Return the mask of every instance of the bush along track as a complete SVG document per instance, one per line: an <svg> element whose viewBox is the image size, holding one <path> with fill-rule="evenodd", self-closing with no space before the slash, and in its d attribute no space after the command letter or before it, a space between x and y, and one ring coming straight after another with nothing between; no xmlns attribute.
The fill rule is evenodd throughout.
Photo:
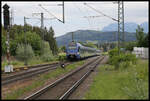
<svg viewBox="0 0 150 101"><path fill-rule="evenodd" d="M99 72L94 79L92 85L91 85L89 90L85 95L83 98L84 99L148 99L148 60L144 60L138 59L132 54L128 53L121 53L118 57L117 53L117 49L115 49L109 52L109 63L99 67ZM114 60L115 59L117 60Z"/></svg>

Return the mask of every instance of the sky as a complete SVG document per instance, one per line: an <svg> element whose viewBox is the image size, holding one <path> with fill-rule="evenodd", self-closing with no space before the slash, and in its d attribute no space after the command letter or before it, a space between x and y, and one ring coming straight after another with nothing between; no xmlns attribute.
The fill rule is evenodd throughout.
<svg viewBox="0 0 150 101"><path fill-rule="evenodd" d="M44 13L44 26L48 29L52 26L55 32L55 37L57 37L65 34L68 32L70 32L78 30L95 30L100 31L104 28L103 27L107 26L112 23L117 23L111 19L107 17L102 16L100 13L98 13L86 5L83 3L85 3L99 11L113 18L118 19L118 4L117 4L112 1L108 2L91 2L87 1L77 2L73 1L75 2L68 1L70 2L65 1L64 3L65 13L65 23L60 22L55 18L57 18L61 20L63 19L62 5L61 7L62 2L61 1L53 2L55 1L49 2L44 1L42 2L38 1L38 2L33 1L31 2L17 1L13 2L7 1L1 1L1 9L3 5L7 3L10 7L10 11L13 11L13 19L14 17L13 24L21 25L19 24L24 25L24 16L29 18L31 18L26 20L27 23L33 26L41 26L40 14L32 14L35 13ZM133 22L139 24L140 24L146 21L148 22L148 1L141 1L139 2L124 2L124 22ZM3 10L2 8L1 11L1 19L3 25L3 13L2 15ZM41 8L39 5L40 3L42 6ZM95 16L97 17L92 17L90 16ZM35 19L35 18L39 18L40 19ZM45 8L46 10L42 9ZM49 18L51 19L46 19Z"/></svg>

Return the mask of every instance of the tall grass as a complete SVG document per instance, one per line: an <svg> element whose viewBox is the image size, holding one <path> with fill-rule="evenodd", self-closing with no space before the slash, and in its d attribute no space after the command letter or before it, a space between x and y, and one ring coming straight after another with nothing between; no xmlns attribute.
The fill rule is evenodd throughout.
<svg viewBox="0 0 150 101"><path fill-rule="evenodd" d="M119 70L115 70L115 66L107 64L104 65L99 67L99 72L94 79L91 86L90 87L89 91L87 92L83 98L84 99L143 99L148 99L148 92L149 94L148 87L149 83L148 82L148 61L146 60L139 60L138 59L137 64L131 64L126 68L119 68Z"/></svg>

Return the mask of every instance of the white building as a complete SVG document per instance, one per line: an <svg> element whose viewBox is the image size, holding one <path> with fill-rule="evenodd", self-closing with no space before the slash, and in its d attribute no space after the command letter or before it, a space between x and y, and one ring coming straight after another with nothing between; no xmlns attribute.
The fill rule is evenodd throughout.
<svg viewBox="0 0 150 101"><path fill-rule="evenodd" d="M149 59L149 48L139 47L134 47L133 52L131 53L136 54L136 57L145 58L145 59Z"/></svg>

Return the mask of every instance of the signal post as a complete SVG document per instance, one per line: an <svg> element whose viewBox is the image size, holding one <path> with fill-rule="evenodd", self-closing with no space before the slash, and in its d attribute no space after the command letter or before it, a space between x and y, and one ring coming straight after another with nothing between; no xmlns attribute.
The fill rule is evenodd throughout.
<svg viewBox="0 0 150 101"><path fill-rule="evenodd" d="M10 57L9 44L9 37L10 23L10 22L9 8L10 8L6 3L3 7L4 11L3 9L4 14L3 12L4 16L4 29L6 30L7 34L7 39L6 43L7 47L7 57L8 65L5 66L5 72L12 72L13 70L13 65L10 65Z"/></svg>

